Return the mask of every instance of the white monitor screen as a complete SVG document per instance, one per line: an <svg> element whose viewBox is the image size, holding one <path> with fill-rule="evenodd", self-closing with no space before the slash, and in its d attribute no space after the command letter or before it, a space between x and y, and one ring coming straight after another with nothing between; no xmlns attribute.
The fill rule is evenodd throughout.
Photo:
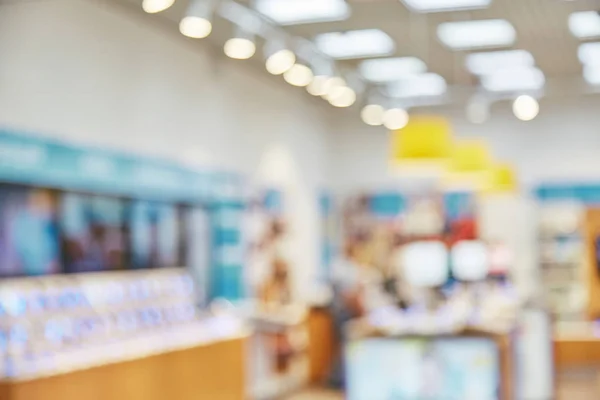
<svg viewBox="0 0 600 400"><path fill-rule="evenodd" d="M448 279L449 272L448 263L448 253L444 243L437 241L422 241L410 244L406 246L403 252L403 268L404 276L408 284L417 287L433 287L443 285Z"/></svg>
<svg viewBox="0 0 600 400"><path fill-rule="evenodd" d="M489 256L487 246L483 242L474 240L472 241L459 241L451 248L451 264L454 277L459 280L466 281L480 281L486 278L490 269L489 260Z"/></svg>

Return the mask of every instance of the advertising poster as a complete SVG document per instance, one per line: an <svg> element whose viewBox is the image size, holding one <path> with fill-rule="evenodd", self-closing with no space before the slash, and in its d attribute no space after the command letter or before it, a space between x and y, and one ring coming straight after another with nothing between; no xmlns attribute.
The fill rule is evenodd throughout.
<svg viewBox="0 0 600 400"><path fill-rule="evenodd" d="M66 271L72 273L117 270L126 269L126 241L124 223L124 203L119 199L107 197L68 193L64 193L61 197L61 226L63 239L62 244L64 261Z"/></svg>
<svg viewBox="0 0 600 400"><path fill-rule="evenodd" d="M56 273L60 271L60 255L59 236L57 218L57 203L55 193L42 189L24 188L11 185L0 185L0 276L41 275Z"/></svg>
<svg viewBox="0 0 600 400"><path fill-rule="evenodd" d="M499 400L500 379L499 352L495 342L484 338L446 338L442 339L366 339L350 343L346 349L347 385L347 399L354 400Z"/></svg>

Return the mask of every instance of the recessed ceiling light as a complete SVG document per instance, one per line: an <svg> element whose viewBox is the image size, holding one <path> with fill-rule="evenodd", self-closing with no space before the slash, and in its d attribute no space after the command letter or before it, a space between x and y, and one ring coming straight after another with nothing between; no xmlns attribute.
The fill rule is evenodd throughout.
<svg viewBox="0 0 600 400"><path fill-rule="evenodd" d="M256 0L254 9L281 25L289 25L311 23L339 21L347 19L350 15L351 11L345 0Z"/></svg>
<svg viewBox="0 0 600 400"><path fill-rule="evenodd" d="M500 51L476 53L469 54L466 59L466 67L472 74L479 75L489 74L501 69L516 67L533 67L535 63L534 59L530 52L523 50L509 50L505 51Z"/></svg>
<svg viewBox="0 0 600 400"><path fill-rule="evenodd" d="M415 57L400 57L396 58L391 58L367 60L362 62L359 67L359 70L361 74L366 80L377 83L393 81L409 76L426 72L427 68L426 64L421 60Z"/></svg>
<svg viewBox="0 0 600 400"><path fill-rule="evenodd" d="M589 85L600 85L600 66L596 65L586 65L583 72L584 78Z"/></svg>
<svg viewBox="0 0 600 400"><path fill-rule="evenodd" d="M490 5L491 0L402 0L405 5L412 10L418 12L434 12L473 9L484 8Z"/></svg>
<svg viewBox="0 0 600 400"><path fill-rule="evenodd" d="M391 37L384 32L378 29L367 29L342 32L335 32L318 35L315 39L315 43L319 50L330 57L337 59L343 59L362 58L389 55L395 51L395 44Z"/></svg>
<svg viewBox="0 0 600 400"><path fill-rule="evenodd" d="M584 38L588 38L600 36L600 15L595 11L585 11L581 12L577 12L570 14L568 23L570 31L575 37L583 39Z"/></svg>
<svg viewBox="0 0 600 400"><path fill-rule="evenodd" d="M507 68L482 77L482 85L486 90L494 92L507 92L530 91L534 91L542 89L545 83L545 77L542 71L537 68L527 67L516 67L514 68Z"/></svg>
<svg viewBox="0 0 600 400"><path fill-rule="evenodd" d="M578 51L578 58L582 64L591 65L600 65L600 41L595 43L585 43L580 45Z"/></svg>
<svg viewBox="0 0 600 400"><path fill-rule="evenodd" d="M481 20L457 22L448 22L440 24L437 30L438 36L441 42L448 47L455 50L460 50L480 48L489 48L509 46L515 43L516 37L516 31L510 22L502 19L491 19L489 20Z"/></svg>
<svg viewBox="0 0 600 400"><path fill-rule="evenodd" d="M433 73L426 73L403 79L388 85L387 90L388 95L395 98L408 98L434 96L438 96L442 95L446 92L447 86L446 81L440 75Z"/></svg>

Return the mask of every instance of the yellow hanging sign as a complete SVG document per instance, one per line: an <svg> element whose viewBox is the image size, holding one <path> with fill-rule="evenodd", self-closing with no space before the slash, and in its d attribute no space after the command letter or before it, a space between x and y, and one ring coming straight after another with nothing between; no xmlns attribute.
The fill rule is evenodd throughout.
<svg viewBox="0 0 600 400"><path fill-rule="evenodd" d="M445 119L440 117L420 116L413 116L405 128L391 132L391 140L392 160L396 163L420 161L434 161L446 160L450 156L452 145L452 141L450 125Z"/></svg>

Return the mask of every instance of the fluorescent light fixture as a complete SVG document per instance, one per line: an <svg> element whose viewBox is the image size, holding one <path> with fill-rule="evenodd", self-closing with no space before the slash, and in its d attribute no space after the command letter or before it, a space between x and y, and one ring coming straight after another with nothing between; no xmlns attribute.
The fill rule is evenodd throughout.
<svg viewBox="0 0 600 400"><path fill-rule="evenodd" d="M427 66L423 61L415 57L399 57L395 58L374 59L363 61L359 67L360 74L367 80L376 83L380 83L393 81L404 78L408 76L424 73L427 71Z"/></svg>
<svg viewBox="0 0 600 400"><path fill-rule="evenodd" d="M588 84L593 85L600 85L600 65L586 65L583 72L584 78Z"/></svg>
<svg viewBox="0 0 600 400"><path fill-rule="evenodd" d="M530 91L534 91L542 89L545 83L545 77L543 72L537 68L525 67L517 67L513 68L507 68L482 77L481 82L483 87L487 90L493 92L509 92Z"/></svg>
<svg viewBox="0 0 600 400"><path fill-rule="evenodd" d="M446 81L440 75L433 73L425 73L397 81L388 85L387 90L388 95L395 98L408 98L421 97L438 96L442 95L446 92L447 86Z"/></svg>
<svg viewBox="0 0 600 400"><path fill-rule="evenodd" d="M481 48L489 48L510 46L516 41L516 31L510 22L502 19L491 19L489 20L480 20L457 22L447 22L439 25L437 31L438 36L441 42L448 47L454 50L461 50Z"/></svg>
<svg viewBox="0 0 600 400"><path fill-rule="evenodd" d="M600 66L600 42L593 43L585 43L580 45L578 51L578 57L581 63L585 65L591 65Z"/></svg>
<svg viewBox="0 0 600 400"><path fill-rule="evenodd" d="M491 4L491 0L401 0L405 5L413 11L422 13L448 11L474 9L487 7Z"/></svg>
<svg viewBox="0 0 600 400"><path fill-rule="evenodd" d="M391 55L395 50L395 44L391 37L384 32L378 29L366 29L343 32L335 32L318 35L315 39L315 44L321 52L335 59L347 59L373 57Z"/></svg>
<svg viewBox="0 0 600 400"><path fill-rule="evenodd" d="M516 67L533 67L535 63L534 59L530 52L523 50L509 50L505 51L501 51L474 53L468 55L466 59L466 67L472 74L479 75L486 75L502 69Z"/></svg>
<svg viewBox="0 0 600 400"><path fill-rule="evenodd" d="M582 39L596 37L600 36L600 15L595 11L584 11L582 12L577 12L570 14L568 23L571 33L576 37Z"/></svg>
<svg viewBox="0 0 600 400"><path fill-rule="evenodd" d="M351 11L345 0L257 0L255 4L255 9L260 13L264 15L281 25L291 25L309 23L341 21L349 18Z"/></svg>

